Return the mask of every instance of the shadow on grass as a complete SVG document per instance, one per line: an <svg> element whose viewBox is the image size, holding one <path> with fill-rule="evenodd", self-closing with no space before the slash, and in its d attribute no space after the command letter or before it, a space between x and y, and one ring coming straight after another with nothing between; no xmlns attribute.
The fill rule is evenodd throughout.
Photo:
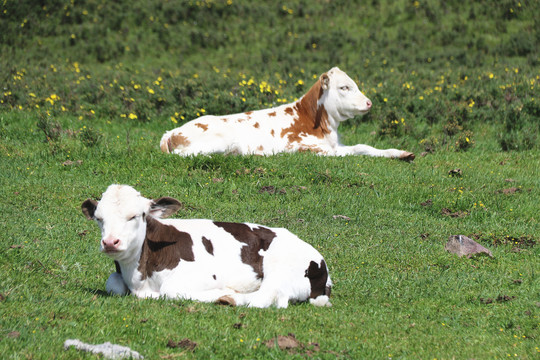
<svg viewBox="0 0 540 360"><path fill-rule="evenodd" d="M84 288L84 291L88 293L92 294L99 297L111 297L118 296L120 295L110 294L102 289L98 289Z"/></svg>

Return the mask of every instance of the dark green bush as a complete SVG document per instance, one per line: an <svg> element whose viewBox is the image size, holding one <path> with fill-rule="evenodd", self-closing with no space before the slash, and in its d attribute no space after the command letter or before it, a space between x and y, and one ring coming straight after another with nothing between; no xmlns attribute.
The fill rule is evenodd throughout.
<svg viewBox="0 0 540 360"><path fill-rule="evenodd" d="M95 146L99 144L103 136L100 132L90 127L85 126L79 131L78 135L78 139L87 147L91 147Z"/></svg>
<svg viewBox="0 0 540 360"><path fill-rule="evenodd" d="M60 137L62 132L62 128L59 122L53 120L46 114L40 114L37 123L37 127L45 136L45 142L54 142L58 141Z"/></svg>

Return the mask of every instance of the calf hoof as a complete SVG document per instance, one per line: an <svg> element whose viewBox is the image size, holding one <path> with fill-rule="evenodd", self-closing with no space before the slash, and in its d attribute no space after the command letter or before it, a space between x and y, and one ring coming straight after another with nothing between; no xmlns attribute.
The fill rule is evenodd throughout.
<svg viewBox="0 0 540 360"><path fill-rule="evenodd" d="M403 161L410 162L414 160L415 159L415 155L413 153L407 152L404 151L400 156L399 159Z"/></svg>
<svg viewBox="0 0 540 360"><path fill-rule="evenodd" d="M236 301L230 296L226 295L217 299L216 303L222 305L236 306Z"/></svg>

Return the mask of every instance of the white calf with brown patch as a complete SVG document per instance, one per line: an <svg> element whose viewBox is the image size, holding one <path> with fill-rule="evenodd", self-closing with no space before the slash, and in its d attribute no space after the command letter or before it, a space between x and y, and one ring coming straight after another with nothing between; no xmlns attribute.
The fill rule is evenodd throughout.
<svg viewBox="0 0 540 360"><path fill-rule="evenodd" d="M200 219L161 219L179 210L181 204L175 199L166 197L155 200L147 199L129 185L110 185L99 201L88 199L82 205L82 211L88 219L96 220L101 230L101 251L116 261L117 271L110 276L105 289L112 294L125 294L130 292L139 297L187 299L263 308L273 306L284 308L291 302L307 301L318 306L330 306L329 297L332 284L325 261L318 251L284 228L271 228L255 224L218 222Z"/></svg>
<svg viewBox="0 0 540 360"><path fill-rule="evenodd" d="M332 156L363 155L396 158L407 161L415 160L413 153L395 149L378 149L362 144L347 146L341 144L338 135L338 127L341 122L366 113L370 110L372 103L359 89L356 83L345 73L335 67L322 75L309 91L296 102L279 106L274 108L229 115L219 116L208 115L192 120L178 128L169 131L164 134L160 143L161 150L166 153L173 153L184 156L200 154L225 153L268 155L284 152L311 151L319 154Z"/></svg>

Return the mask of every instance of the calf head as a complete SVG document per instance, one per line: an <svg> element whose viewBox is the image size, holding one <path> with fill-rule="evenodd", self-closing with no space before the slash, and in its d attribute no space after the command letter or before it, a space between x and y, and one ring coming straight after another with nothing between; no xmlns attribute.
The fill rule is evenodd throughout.
<svg viewBox="0 0 540 360"><path fill-rule="evenodd" d="M324 105L325 110L336 119L340 121L344 121L358 115L362 115L366 113L370 110L372 103L359 89L357 85L347 74L336 67L335 67L320 76L321 89L322 93L319 99L319 106Z"/></svg>
<svg viewBox="0 0 540 360"><path fill-rule="evenodd" d="M103 194L100 201L88 199L82 203L82 212L88 219L95 220L101 229L101 237L100 250L112 258L119 261L126 261L132 259L140 252L146 235L146 225L147 216L158 218L166 217L174 213L182 206L178 200L168 197L163 197L156 200L146 199L132 187L125 185L110 185Z"/></svg>

